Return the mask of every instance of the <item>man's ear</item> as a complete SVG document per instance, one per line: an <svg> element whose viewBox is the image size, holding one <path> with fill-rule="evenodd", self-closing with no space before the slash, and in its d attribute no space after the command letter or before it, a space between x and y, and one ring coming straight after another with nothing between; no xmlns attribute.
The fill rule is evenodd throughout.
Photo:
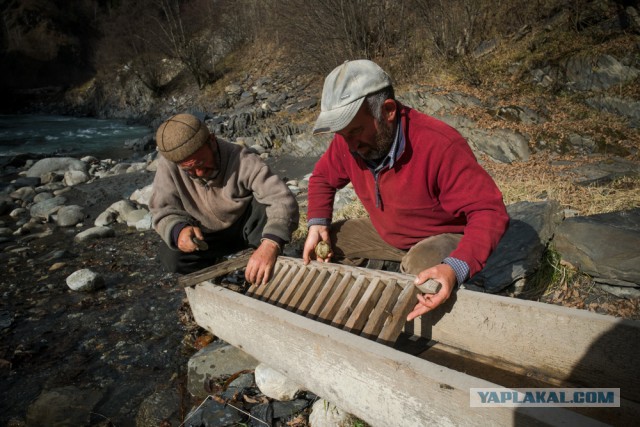
<svg viewBox="0 0 640 427"><path fill-rule="evenodd" d="M387 122L391 123L395 121L397 112L397 106L395 100L391 99L386 99L383 103L382 108L383 116Z"/></svg>

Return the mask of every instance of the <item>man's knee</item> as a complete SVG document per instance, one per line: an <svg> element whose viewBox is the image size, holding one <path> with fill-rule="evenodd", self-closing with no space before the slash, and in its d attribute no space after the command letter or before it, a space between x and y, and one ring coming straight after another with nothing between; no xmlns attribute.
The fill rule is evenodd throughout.
<svg viewBox="0 0 640 427"><path fill-rule="evenodd" d="M462 237L462 234L456 234L448 233L429 237L419 242L411 248L403 258L401 265L401 271L408 274L412 274L416 275L426 269L432 267L441 263L452 251L456 249Z"/></svg>

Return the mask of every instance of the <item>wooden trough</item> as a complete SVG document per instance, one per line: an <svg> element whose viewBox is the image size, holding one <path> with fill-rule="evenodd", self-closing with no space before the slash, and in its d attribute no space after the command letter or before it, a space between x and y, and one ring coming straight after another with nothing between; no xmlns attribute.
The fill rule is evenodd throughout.
<svg viewBox="0 0 640 427"><path fill-rule="evenodd" d="M640 322L624 320L569 308L462 290L444 306L413 322L405 323L406 316L416 302L412 276L375 270L313 262L305 267L300 259L279 257L271 282L263 286L230 291L221 280L225 275L245 267L250 253L181 278L197 323L217 336L277 370L311 391L375 426L480 425L633 425L640 415L640 367L635 360L640 352ZM620 388L621 408L610 408L470 407L470 388L559 387Z"/></svg>

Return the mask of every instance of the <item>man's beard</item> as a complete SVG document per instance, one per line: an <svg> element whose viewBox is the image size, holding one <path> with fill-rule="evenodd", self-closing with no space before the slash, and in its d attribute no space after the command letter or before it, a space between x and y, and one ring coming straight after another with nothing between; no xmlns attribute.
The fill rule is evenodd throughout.
<svg viewBox="0 0 640 427"><path fill-rule="evenodd" d="M378 161L384 158L388 154L395 137L395 125L384 122L376 121L378 128L378 132L375 139L375 147L365 154L361 155L365 160L372 161Z"/></svg>

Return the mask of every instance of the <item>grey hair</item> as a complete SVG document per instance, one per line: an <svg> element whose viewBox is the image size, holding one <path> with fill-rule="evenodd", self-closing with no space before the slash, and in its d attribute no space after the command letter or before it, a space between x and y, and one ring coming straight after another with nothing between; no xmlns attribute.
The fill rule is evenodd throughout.
<svg viewBox="0 0 640 427"><path fill-rule="evenodd" d="M395 99L394 91L392 86L389 86L377 92L367 95L365 99L369 113L373 116L375 120L380 121L382 120L382 106L384 102L388 99Z"/></svg>

